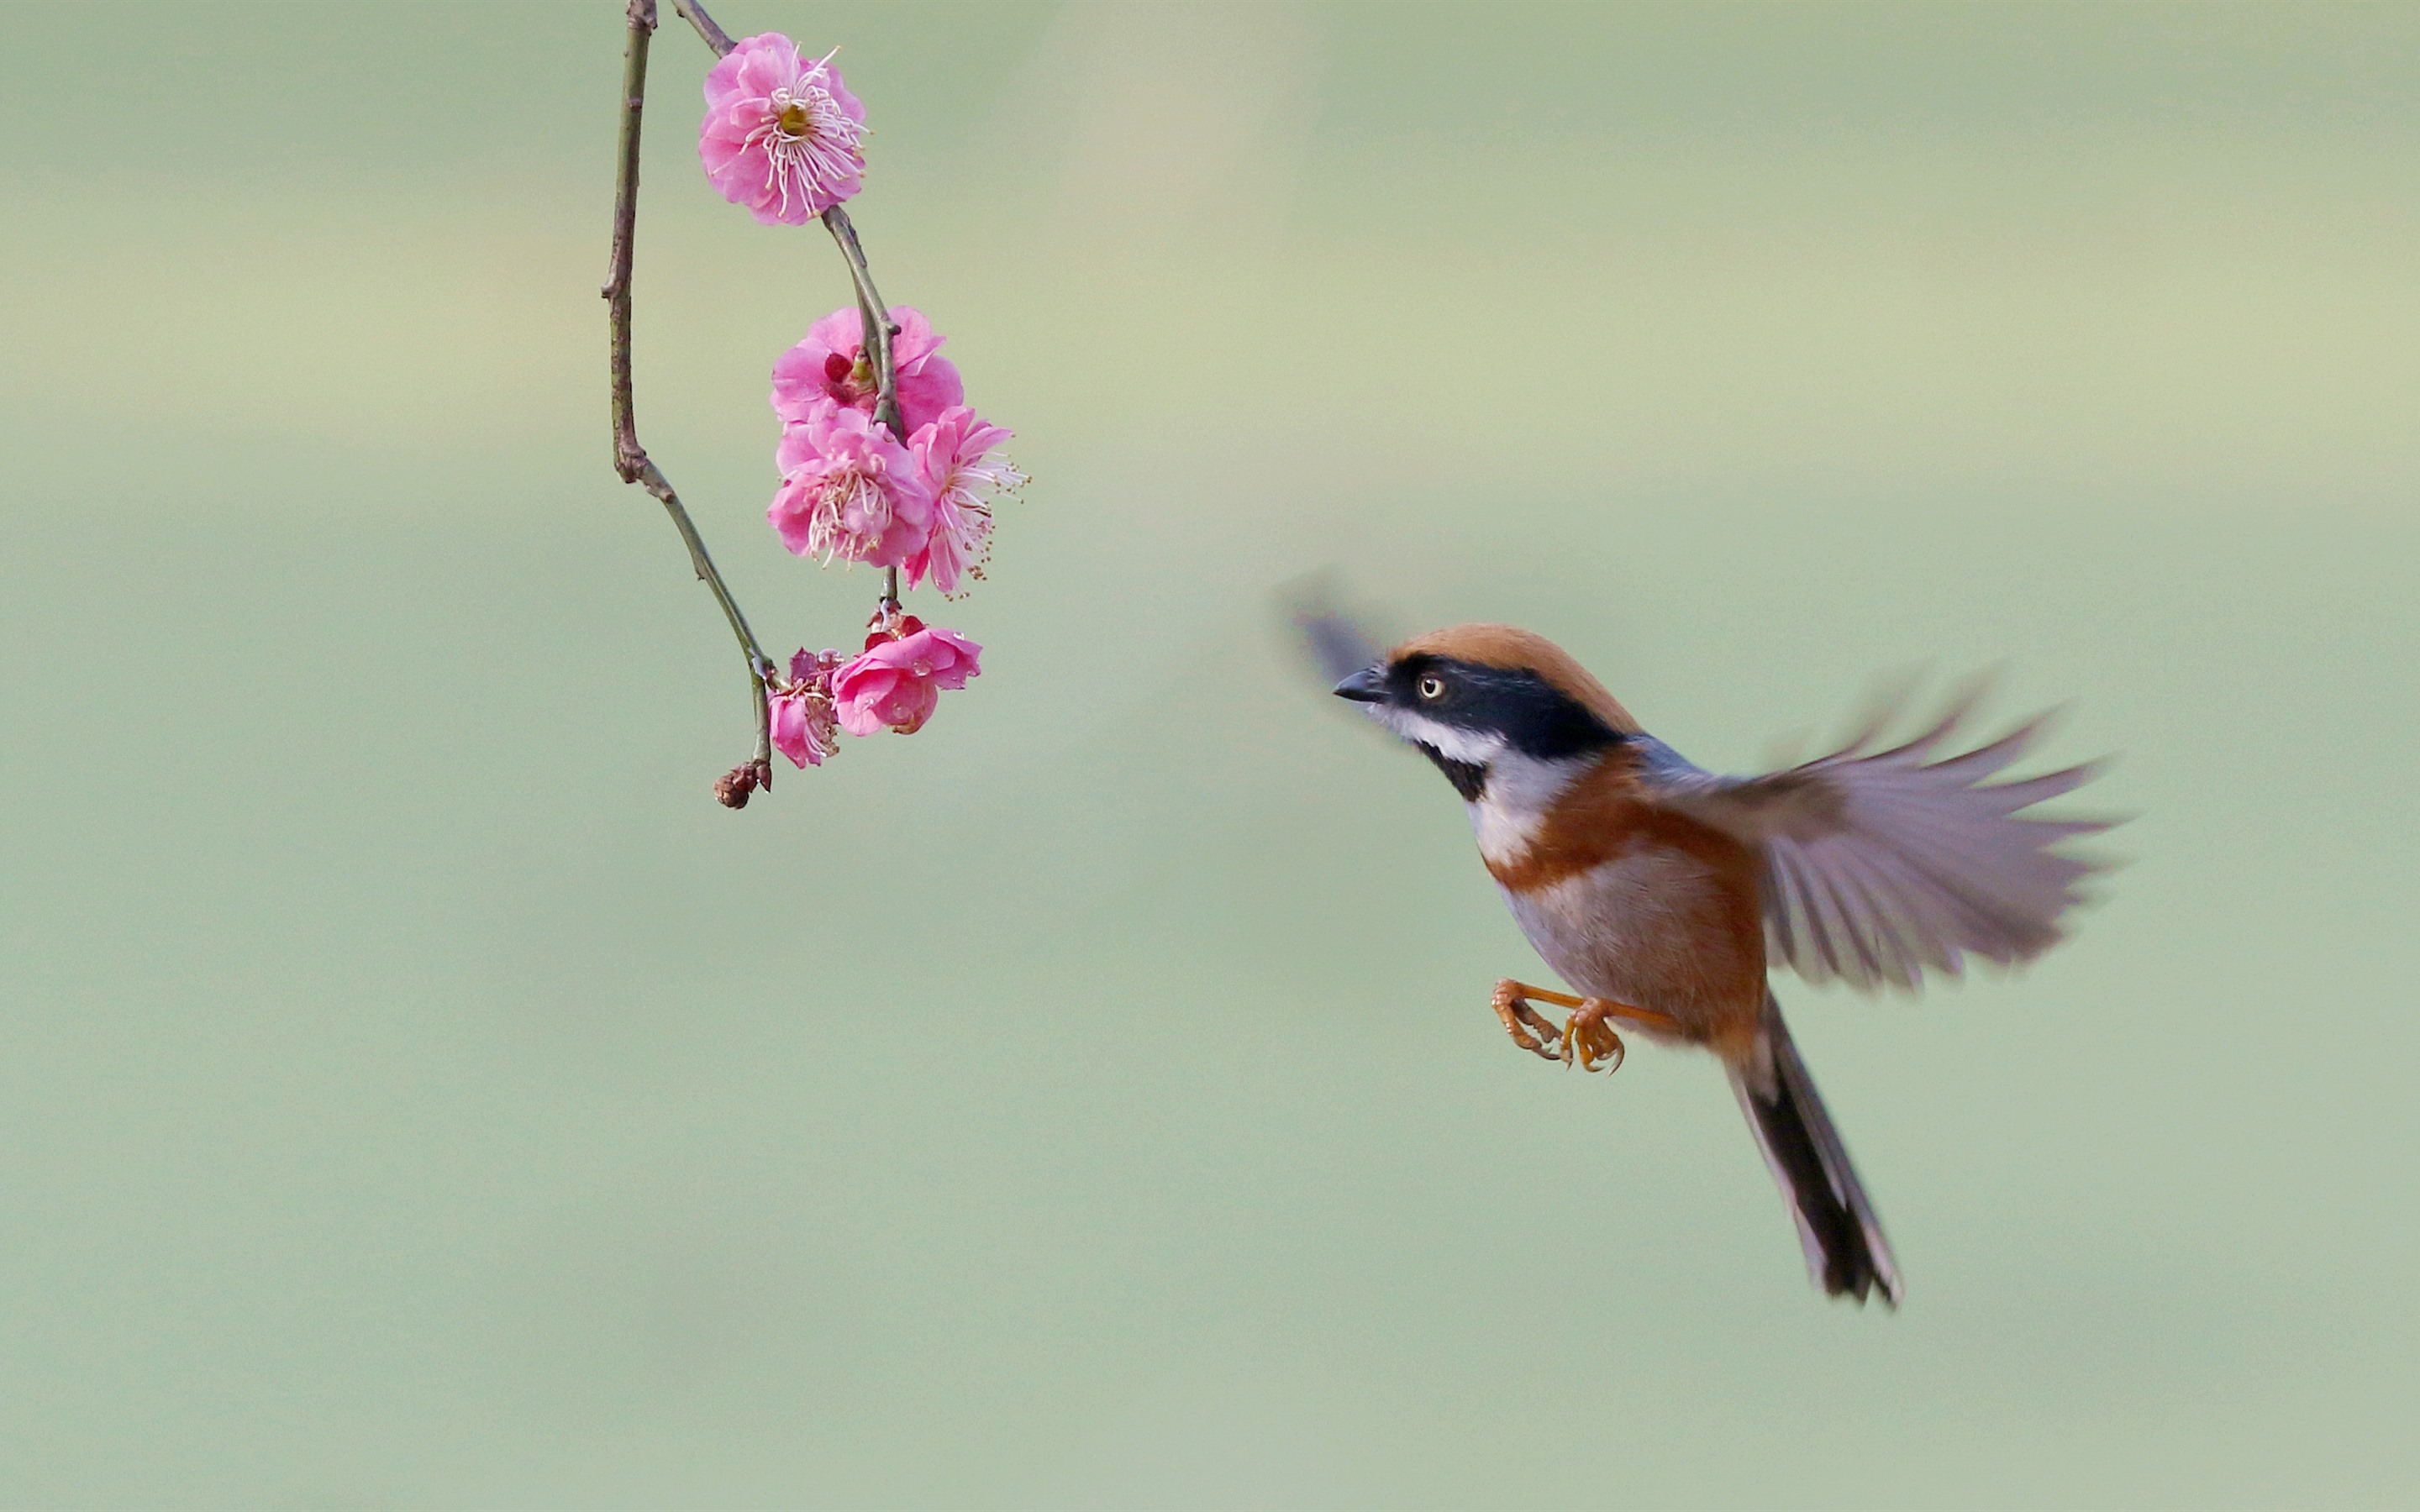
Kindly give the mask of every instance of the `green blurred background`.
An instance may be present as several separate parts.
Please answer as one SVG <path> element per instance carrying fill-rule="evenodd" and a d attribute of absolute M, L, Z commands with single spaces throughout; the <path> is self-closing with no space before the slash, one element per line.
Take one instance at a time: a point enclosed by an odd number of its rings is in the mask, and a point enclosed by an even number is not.
<path fill-rule="evenodd" d="M 2420 7 L 820 7 L 728 0 L 724 24 L 833 46 L 877 128 L 858 217 L 885 292 L 928 312 L 1035 483 L 1004 512 L 991 579 L 946 618 L 985 644 L 985 673 L 915 739 L 861 742 L 736 816 L 706 792 L 749 739 L 738 659 L 657 507 L 609 471 L 602 302 L 621 7 L 617 5 L 23 7 L 0 53 L 0 1502 L 22 1505 L 1633 1506 L 2387 1505 L 2420 1500 L 2420 1113 L 2410 949 L 2420 535 Z M 1443 783 L 1298 680 L 1270 610 L 1279 584 L 1325 565 L 1401 628 L 1502 617 L 1554 634 L 1698 761 L 1750 767 L 1783 733 L 1826 733 L 1887 669 L 2008 665 L 2002 712 L 2071 699 L 2056 754 L 2124 753 L 2096 803 L 2135 812 L 2107 903 L 2034 970 L 1899 1002 L 1780 988 L 1900 1249 L 1911 1295 L 1898 1317 L 1823 1304 L 1714 1066 L 1647 1051 L 1607 1083 L 1516 1056 L 1484 1007 L 1494 979 L 1530 968 Z M 670 16 L 657 44 L 637 280 L 639 418 L 771 645 L 844 642 L 873 583 L 790 560 L 768 533 L 770 360 L 847 288 L 819 233 L 760 227 L 710 194 L 693 159 L 705 50 Z"/>

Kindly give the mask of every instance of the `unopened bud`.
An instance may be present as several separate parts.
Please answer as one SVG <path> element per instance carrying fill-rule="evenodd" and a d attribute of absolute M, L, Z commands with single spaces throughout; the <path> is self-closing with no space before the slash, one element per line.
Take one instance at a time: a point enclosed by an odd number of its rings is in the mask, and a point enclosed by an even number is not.
<path fill-rule="evenodd" d="M 751 762 L 735 768 L 719 779 L 714 785 L 715 797 L 724 806 L 734 810 L 745 809 L 751 795 L 760 783 L 757 764 Z"/>

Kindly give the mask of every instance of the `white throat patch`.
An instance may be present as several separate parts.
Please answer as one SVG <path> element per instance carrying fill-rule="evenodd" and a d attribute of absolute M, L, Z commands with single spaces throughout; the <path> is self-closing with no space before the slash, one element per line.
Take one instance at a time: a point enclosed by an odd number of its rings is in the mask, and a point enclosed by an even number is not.
<path fill-rule="evenodd" d="M 1489 777 L 1480 801 L 1468 805 L 1474 832 L 1483 857 L 1498 865 L 1515 864 L 1528 853 L 1556 799 L 1594 763 L 1594 755 L 1544 761 L 1508 748 L 1491 764 Z"/>
<path fill-rule="evenodd" d="M 1388 705 L 1372 705 L 1373 716 L 1403 738 L 1434 748 L 1450 760 L 1483 766 L 1492 765 L 1508 746 L 1502 734 L 1469 730 L 1434 720 L 1414 711 Z"/>
<path fill-rule="evenodd" d="M 1447 759 L 1486 768 L 1488 776 L 1480 799 L 1466 805 L 1482 856 L 1498 865 L 1514 864 L 1528 852 L 1556 798 L 1596 760 L 1593 754 L 1550 761 L 1530 757 L 1512 748 L 1503 734 L 1445 724 L 1413 711 L 1389 705 L 1372 705 L 1369 714 L 1403 738 L 1433 748 Z"/>

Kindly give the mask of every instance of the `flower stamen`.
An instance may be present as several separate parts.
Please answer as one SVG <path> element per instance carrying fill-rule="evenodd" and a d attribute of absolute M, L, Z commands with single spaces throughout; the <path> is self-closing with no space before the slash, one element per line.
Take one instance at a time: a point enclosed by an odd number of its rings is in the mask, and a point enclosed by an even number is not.
<path fill-rule="evenodd" d="M 779 194 L 782 210 L 788 211 L 794 193 L 802 204 L 812 204 L 816 186 L 840 182 L 855 174 L 865 128 L 843 111 L 827 85 L 829 54 L 790 85 L 777 86 L 769 93 L 769 111 L 743 141 L 743 147 L 763 149 L 768 169 L 764 188 Z"/>

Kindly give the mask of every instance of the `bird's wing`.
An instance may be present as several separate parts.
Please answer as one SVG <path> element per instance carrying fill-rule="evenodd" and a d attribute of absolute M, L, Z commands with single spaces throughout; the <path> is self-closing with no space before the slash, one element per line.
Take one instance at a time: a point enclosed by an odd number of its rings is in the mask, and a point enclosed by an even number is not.
<path fill-rule="evenodd" d="M 1295 609 L 1293 619 L 1302 650 L 1323 682 L 1332 684 L 1378 661 L 1385 652 L 1367 626 L 1345 614 L 1320 607 L 1304 606 Z"/>
<path fill-rule="evenodd" d="M 1641 779 L 1653 800 L 1756 847 L 1761 855 L 1762 910 L 1769 952 L 1812 982 L 1837 978 L 1861 989 L 1885 985 L 1914 991 L 1927 969 L 1957 977 L 1969 954 L 2004 965 L 2027 961 L 2062 938 L 2064 914 L 2084 898 L 2077 886 L 2103 864 L 2055 851 L 2062 841 L 2108 829 L 2116 821 L 2040 818 L 2022 811 L 2079 787 L 2098 772 L 2093 763 L 2019 780 L 1986 782 L 2024 755 L 2048 721 L 2042 715 L 1976 748 L 1936 758 L 1976 702 L 1979 687 L 1960 700 L 1926 732 L 1907 743 L 1876 750 L 1886 712 L 1838 751 L 1778 772 L 1751 778 L 1722 777 L 1697 767 L 1659 742 L 1648 741 Z"/>
<path fill-rule="evenodd" d="M 1288 623 L 1289 639 L 1301 664 L 1326 687 L 1374 664 L 1384 656 L 1388 640 L 1369 616 L 1343 606 L 1338 576 L 1329 569 L 1302 576 L 1278 588 L 1274 604 Z"/>

